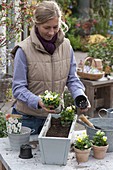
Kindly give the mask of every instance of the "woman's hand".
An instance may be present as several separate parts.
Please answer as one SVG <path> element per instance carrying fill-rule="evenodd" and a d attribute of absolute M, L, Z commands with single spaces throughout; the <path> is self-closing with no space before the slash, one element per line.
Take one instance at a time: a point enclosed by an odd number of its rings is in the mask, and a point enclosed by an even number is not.
<path fill-rule="evenodd" d="M 49 113 L 56 113 L 56 111 L 55 111 L 53 106 L 49 106 L 48 109 L 41 100 L 39 100 L 38 105 L 44 110 Z"/>

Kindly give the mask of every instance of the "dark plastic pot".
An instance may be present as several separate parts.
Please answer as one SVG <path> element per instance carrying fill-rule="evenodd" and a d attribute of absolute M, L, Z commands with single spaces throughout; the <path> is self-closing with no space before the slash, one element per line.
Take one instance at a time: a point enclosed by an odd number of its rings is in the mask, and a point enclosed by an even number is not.
<path fill-rule="evenodd" d="M 28 144 L 24 144 L 26 145 L 21 145 L 20 149 L 20 153 L 19 157 L 23 159 L 29 159 L 33 157 L 32 152 L 32 147 Z"/>

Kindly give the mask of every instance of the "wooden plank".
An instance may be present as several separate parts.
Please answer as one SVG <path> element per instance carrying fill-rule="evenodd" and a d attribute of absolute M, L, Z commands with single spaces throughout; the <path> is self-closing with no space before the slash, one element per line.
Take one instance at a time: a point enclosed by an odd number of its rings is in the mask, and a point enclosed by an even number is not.
<path fill-rule="evenodd" d="M 112 86 L 110 88 L 110 107 L 113 108 L 113 83 Z"/>
<path fill-rule="evenodd" d="M 0 160 L 0 170 L 2 170 L 2 162 Z"/>
<path fill-rule="evenodd" d="M 104 86 L 108 86 L 112 84 L 113 84 L 113 79 L 111 80 L 107 80 L 107 79 L 103 81 L 92 81 L 83 79 L 79 79 L 84 83 L 82 84 L 86 84 L 88 86 L 96 86 L 100 87 Z"/>
<path fill-rule="evenodd" d="M 0 160 L 0 170 L 6 170 L 4 166 Z"/>
<path fill-rule="evenodd" d="M 88 87 L 86 85 L 86 95 L 87 95 L 91 105 L 91 107 L 88 111 L 87 113 L 90 117 L 94 117 L 94 113 L 95 109 L 94 104 L 94 100 L 95 92 L 94 87 L 90 87 L 92 86 Z"/>
<path fill-rule="evenodd" d="M 104 107 L 104 98 L 99 98 L 101 99 L 95 99 L 95 105 L 94 103 L 95 107 L 95 108 Z"/>

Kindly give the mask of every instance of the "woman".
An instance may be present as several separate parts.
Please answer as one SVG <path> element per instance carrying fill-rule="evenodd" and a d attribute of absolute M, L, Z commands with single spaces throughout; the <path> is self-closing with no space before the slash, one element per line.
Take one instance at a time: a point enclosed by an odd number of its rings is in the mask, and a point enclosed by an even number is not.
<path fill-rule="evenodd" d="M 65 26 L 61 19 L 62 16 L 60 8 L 55 1 L 43 1 L 37 5 L 36 9 L 34 13 L 34 24 L 31 30 L 30 36 L 23 41 L 18 44 L 12 51 L 14 58 L 14 67 L 13 84 L 12 88 L 14 97 L 17 99 L 16 106 L 11 113 L 19 113 L 23 115 L 23 125 L 35 129 L 35 134 L 39 134 L 44 122 L 46 117 L 47 117 L 48 113 L 55 113 L 55 110 L 50 110 L 46 108 L 39 95 L 43 94 L 45 90 L 54 91 L 62 95 L 65 86 L 67 86 L 75 100 L 77 96 L 81 95 L 85 96 L 84 92 L 85 88 L 77 76 L 76 71 L 76 65 L 73 51 L 71 46 L 69 40 L 65 38 L 65 34 L 62 29 L 62 25 Z M 86 109 L 82 111 L 87 111 L 87 107 Z"/>

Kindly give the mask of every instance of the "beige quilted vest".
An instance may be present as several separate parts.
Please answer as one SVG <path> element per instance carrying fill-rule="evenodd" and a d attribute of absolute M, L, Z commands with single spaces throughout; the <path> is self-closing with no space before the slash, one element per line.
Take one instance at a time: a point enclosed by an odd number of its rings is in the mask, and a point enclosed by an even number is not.
<path fill-rule="evenodd" d="M 65 38 L 63 38 L 64 36 L 61 31 L 60 33 L 59 31 L 58 39 L 56 43 L 56 49 L 53 55 L 48 54 L 48 53 L 44 48 L 36 36 L 34 32 L 34 26 L 31 31 L 31 33 L 29 37 L 20 43 L 13 49 L 12 53 L 15 54 L 16 51 L 18 47 L 21 47 L 26 55 L 28 70 L 27 74 L 28 80 L 28 88 L 33 94 L 38 95 L 43 94 L 45 90 L 54 91 L 61 94 L 62 95 L 67 80 L 70 67 L 70 61 L 71 57 L 70 53 L 70 45 L 69 41 Z M 17 110 L 26 114 L 31 115 L 46 117 L 48 113 L 47 113 L 41 109 L 36 110 L 27 106 L 26 104 L 18 100 L 17 101 Z"/>

